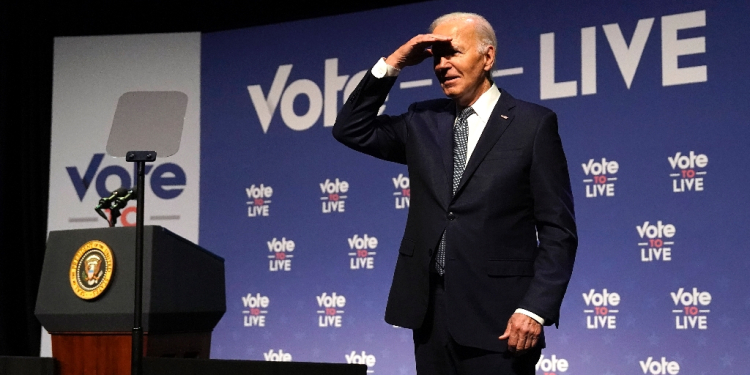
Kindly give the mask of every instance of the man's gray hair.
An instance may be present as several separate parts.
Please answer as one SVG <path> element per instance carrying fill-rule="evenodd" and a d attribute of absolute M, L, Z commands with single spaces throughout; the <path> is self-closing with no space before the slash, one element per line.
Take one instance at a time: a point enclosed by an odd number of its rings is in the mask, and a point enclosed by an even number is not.
<path fill-rule="evenodd" d="M 430 26 L 428 31 L 433 32 L 436 27 L 446 22 L 472 20 L 475 24 L 475 28 L 479 41 L 479 53 L 484 54 L 489 46 L 492 46 L 496 52 L 497 50 L 497 41 L 494 30 L 489 22 L 482 16 L 474 13 L 460 12 L 456 12 L 443 15 L 434 20 Z"/>

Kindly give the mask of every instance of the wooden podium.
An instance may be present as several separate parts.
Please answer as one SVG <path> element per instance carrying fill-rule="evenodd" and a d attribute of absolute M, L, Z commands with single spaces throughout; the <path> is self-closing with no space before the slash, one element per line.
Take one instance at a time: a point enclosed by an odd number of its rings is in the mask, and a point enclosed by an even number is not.
<path fill-rule="evenodd" d="M 131 333 L 133 326 L 135 247 L 135 227 L 52 231 L 49 236 L 35 312 L 38 319 L 52 336 L 52 352 L 59 365 L 59 375 L 131 374 Z M 144 226 L 143 324 L 144 334 L 143 352 L 145 357 L 195 358 L 208 359 L 210 354 L 211 332 L 226 311 L 223 259 L 159 226 Z"/>

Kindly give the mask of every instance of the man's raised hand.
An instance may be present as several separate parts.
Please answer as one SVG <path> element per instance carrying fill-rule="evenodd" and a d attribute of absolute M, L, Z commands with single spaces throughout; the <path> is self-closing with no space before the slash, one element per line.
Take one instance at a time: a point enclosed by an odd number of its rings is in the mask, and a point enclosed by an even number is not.
<path fill-rule="evenodd" d="M 432 52 L 429 48 L 435 43 L 442 42 L 449 42 L 453 39 L 447 36 L 432 34 L 421 34 L 414 37 L 396 50 L 385 60 L 387 64 L 400 70 L 407 66 L 417 65 L 426 59 L 432 56 Z"/>

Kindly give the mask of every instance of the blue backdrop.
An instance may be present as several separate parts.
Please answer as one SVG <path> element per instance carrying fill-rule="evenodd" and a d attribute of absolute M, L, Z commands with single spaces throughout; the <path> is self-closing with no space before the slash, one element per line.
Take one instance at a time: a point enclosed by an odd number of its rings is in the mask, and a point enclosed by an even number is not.
<path fill-rule="evenodd" d="M 571 3 L 530 0 L 501 3 L 476 1 L 436 1 L 341 16 L 207 34 L 202 36 L 200 244 L 226 258 L 228 311 L 214 332 L 212 357 L 222 358 L 366 363 L 375 374 L 414 374 L 411 331 L 387 325 L 382 317 L 408 207 L 409 189 L 405 167 L 360 155 L 335 142 L 330 133 L 336 113 L 365 70 L 414 35 L 422 33 L 436 16 L 458 10 L 482 13 L 494 26 L 499 39 L 496 83 L 516 97 L 542 104 L 557 112 L 574 190 L 580 241 L 574 274 L 563 307 L 559 329 L 547 328 L 548 348 L 538 366 L 538 374 L 745 374 L 748 370 L 750 295 L 750 257 L 745 255 L 748 217 L 747 168 L 750 69 L 746 62 L 750 52 L 749 3 L 745 1 L 582 1 Z M 404 70 L 385 105 L 384 113 L 401 114 L 411 102 L 442 96 L 428 63 Z"/>

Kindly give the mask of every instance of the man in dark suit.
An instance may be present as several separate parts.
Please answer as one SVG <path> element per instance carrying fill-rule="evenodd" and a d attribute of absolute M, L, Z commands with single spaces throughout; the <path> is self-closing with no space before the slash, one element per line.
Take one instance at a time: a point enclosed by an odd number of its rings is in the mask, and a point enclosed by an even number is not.
<path fill-rule="evenodd" d="M 351 148 L 385 160 L 407 164 L 412 188 L 410 209 L 386 309 L 386 322 L 414 330 L 415 354 L 418 374 L 532 374 L 544 343 L 542 325 L 557 325 L 560 306 L 572 272 L 577 242 L 573 203 L 566 160 L 559 137 L 555 112 L 540 106 L 518 100 L 495 86 L 490 75 L 495 61 L 496 39 L 490 23 L 477 14 L 455 13 L 439 17 L 430 28 L 431 34 L 417 35 L 385 59 L 381 59 L 358 85 L 339 113 L 333 132 L 335 138 Z M 447 98 L 415 103 L 401 116 L 376 115 L 401 69 L 421 62 L 432 56 L 434 71 Z"/>

